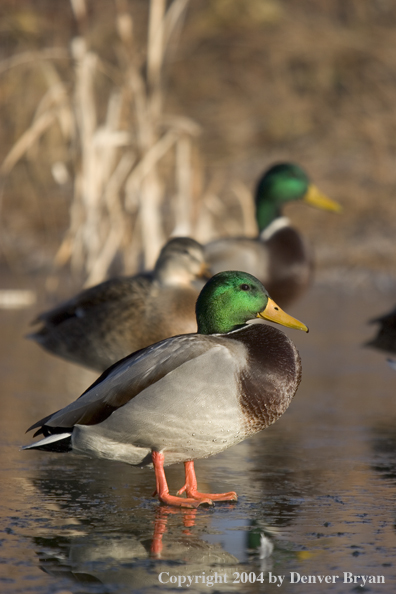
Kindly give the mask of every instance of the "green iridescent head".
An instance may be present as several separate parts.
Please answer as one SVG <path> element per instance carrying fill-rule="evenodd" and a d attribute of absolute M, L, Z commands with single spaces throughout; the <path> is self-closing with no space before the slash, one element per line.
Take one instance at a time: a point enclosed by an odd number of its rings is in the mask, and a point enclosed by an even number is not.
<path fill-rule="evenodd" d="M 196 306 L 196 312 L 199 334 L 224 334 L 244 325 L 250 320 L 261 318 L 276 322 L 285 326 L 308 331 L 305 325 L 282 311 L 269 296 L 266 290 L 259 280 L 247 273 L 236 271 L 219 272 L 207 282 L 199 295 Z"/>
<path fill-rule="evenodd" d="M 303 169 L 297 165 L 292 163 L 281 163 L 273 166 L 263 174 L 258 183 L 255 196 L 256 212 L 256 217 L 260 232 L 272 222 L 276 218 L 281 216 L 284 204 L 291 201 L 301 200 L 318 208 L 339 212 L 341 209 L 339 205 L 322 194 L 319 191 L 310 181 L 307 175 Z"/>

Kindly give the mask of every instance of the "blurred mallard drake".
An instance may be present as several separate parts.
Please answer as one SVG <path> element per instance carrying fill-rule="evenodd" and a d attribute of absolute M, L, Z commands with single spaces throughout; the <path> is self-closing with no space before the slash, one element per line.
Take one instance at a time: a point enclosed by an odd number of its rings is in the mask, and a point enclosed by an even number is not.
<path fill-rule="evenodd" d="M 369 346 L 377 349 L 391 353 L 396 353 L 396 307 L 389 312 L 370 321 L 370 323 L 380 324 L 379 325 L 376 336 L 365 344 L 365 346 Z"/>
<path fill-rule="evenodd" d="M 205 257 L 211 268 L 213 274 L 225 270 L 244 270 L 256 276 L 264 285 L 273 299 L 283 307 L 296 299 L 310 285 L 313 269 L 313 259 L 311 251 L 306 241 L 296 229 L 292 227 L 289 220 L 282 216 L 282 208 L 288 202 L 299 200 L 318 208 L 338 212 L 342 209 L 337 203 L 324 196 L 310 181 L 304 170 L 294 163 L 282 163 L 273 166 L 263 174 L 258 183 L 255 196 L 256 216 L 260 235 L 256 238 L 241 237 L 227 238 L 213 241 L 205 246 Z"/>
<path fill-rule="evenodd" d="M 281 310 L 270 298 L 266 290 L 257 279 L 245 272 L 222 272 L 210 279 L 199 295 L 196 308 L 198 333 L 172 337 L 128 356 L 111 367 L 75 402 L 34 424 L 30 429 L 39 428 L 35 435 L 45 435 L 40 441 L 24 447 L 58 451 L 69 451 L 141 466 L 153 464 L 156 478 L 156 491 L 161 502 L 171 505 L 193 507 L 218 500 L 236 500 L 236 493 L 207 494 L 198 492 L 193 460 L 218 453 L 272 424 L 285 412 L 297 390 L 301 377 L 300 357 L 292 341 L 283 332 L 263 322 L 269 320 L 293 328 L 308 331 L 307 327 Z M 178 495 L 186 493 L 187 499 L 170 495 L 163 466 L 184 461 L 186 480 Z"/>
<path fill-rule="evenodd" d="M 191 238 L 172 238 L 162 249 L 153 271 L 130 277 L 116 278 L 87 289 L 53 309 L 43 313 L 33 322 L 42 324 L 41 329 L 28 336 L 49 352 L 101 372 L 130 353 L 171 336 L 196 331 L 195 304 L 201 288 L 209 276 L 208 269 L 204 260 L 203 247 Z"/>

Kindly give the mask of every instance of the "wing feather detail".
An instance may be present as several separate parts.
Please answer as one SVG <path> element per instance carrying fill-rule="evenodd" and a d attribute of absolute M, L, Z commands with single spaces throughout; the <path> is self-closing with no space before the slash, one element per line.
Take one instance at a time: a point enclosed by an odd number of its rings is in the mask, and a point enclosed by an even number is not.
<path fill-rule="evenodd" d="M 114 411 L 125 405 L 138 394 L 187 362 L 196 358 L 213 348 L 219 347 L 217 338 L 195 334 L 178 336 L 162 341 L 145 349 L 138 351 L 116 363 L 107 370 L 74 402 L 62 409 L 32 425 L 28 430 L 40 427 L 36 434 L 45 433 L 43 426 L 51 433 L 51 428 L 72 428 L 75 424 L 92 425 L 100 423 L 110 416 Z"/>

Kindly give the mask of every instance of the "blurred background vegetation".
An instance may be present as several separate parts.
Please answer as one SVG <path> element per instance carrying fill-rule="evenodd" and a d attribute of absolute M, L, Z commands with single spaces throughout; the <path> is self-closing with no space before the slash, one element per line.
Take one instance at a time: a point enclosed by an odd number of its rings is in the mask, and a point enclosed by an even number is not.
<path fill-rule="evenodd" d="M 317 282 L 359 288 L 394 289 L 396 277 L 394 263 L 396 221 L 396 67 L 395 52 L 396 4 L 390 0 L 174 0 L 77 0 L 58 2 L 51 0 L 2 0 L 0 7 L 0 200 L 0 261 L 2 268 L 16 274 L 43 273 L 48 276 L 47 290 L 54 290 L 61 271 L 72 271 L 75 284 L 93 284 L 115 273 L 129 274 L 152 265 L 162 244 L 172 234 L 191 235 L 202 243 L 219 236 L 256 233 L 251 197 L 257 178 L 268 165 L 281 160 L 295 161 L 304 167 L 322 191 L 342 204 L 345 211 L 337 217 L 296 204 L 287 206 L 286 213 L 314 245 L 317 263 Z"/>

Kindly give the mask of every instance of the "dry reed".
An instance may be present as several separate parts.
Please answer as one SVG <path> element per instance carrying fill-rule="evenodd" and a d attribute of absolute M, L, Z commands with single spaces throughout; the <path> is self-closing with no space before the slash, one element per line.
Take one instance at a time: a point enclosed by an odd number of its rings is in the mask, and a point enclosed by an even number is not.
<path fill-rule="evenodd" d="M 38 65 L 43 71 L 48 88 L 38 106 L 31 125 L 13 145 L 0 167 L 0 175 L 7 176 L 19 161 L 38 145 L 43 136 L 51 127 L 58 125 L 68 152 L 72 155 L 74 188 L 70 204 L 69 226 L 55 257 L 56 267 L 70 265 L 72 270 L 85 276 L 87 286 L 97 283 L 105 278 L 117 254 L 124 252 L 125 271 L 151 267 L 168 235 L 174 233 L 186 235 L 194 231 L 194 201 L 192 161 L 194 139 L 200 132 L 199 126 L 189 118 L 167 115 L 164 111 L 163 69 L 167 56 L 172 48 L 172 41 L 181 27 L 189 0 L 173 0 L 167 10 L 165 0 L 150 0 L 147 47 L 144 58 L 135 46 L 133 35 L 133 21 L 126 2 L 119 0 L 115 3 L 115 25 L 120 42 L 120 67 L 117 71 L 88 46 L 86 0 L 70 0 L 80 33 L 70 43 L 70 52 L 60 48 L 47 49 L 35 53 L 17 55 L 0 63 L 0 73 L 23 64 Z M 109 88 L 105 117 L 101 119 L 98 112 L 97 82 L 106 76 Z M 71 61 L 74 73 L 73 82 L 62 80 L 54 60 L 66 58 Z M 170 229 L 165 226 L 162 210 L 171 203 L 173 219 Z M 63 162 L 53 165 L 54 175 L 69 176 L 66 166 Z"/>

